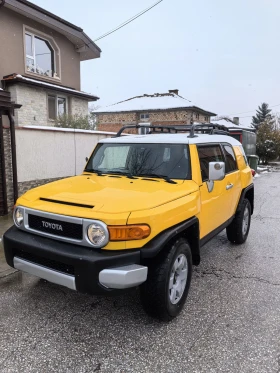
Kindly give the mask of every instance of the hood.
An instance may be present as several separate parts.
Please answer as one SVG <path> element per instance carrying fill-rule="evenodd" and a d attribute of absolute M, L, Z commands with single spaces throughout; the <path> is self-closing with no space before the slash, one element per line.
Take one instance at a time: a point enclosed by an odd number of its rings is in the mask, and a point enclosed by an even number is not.
<path fill-rule="evenodd" d="M 160 179 L 130 179 L 126 177 L 110 175 L 103 176 L 83 174 L 82 175 L 61 180 L 33 189 L 24 194 L 18 201 L 17 204 L 21 204 L 31 208 L 59 213 L 64 215 L 65 207 L 72 207 L 72 211 L 76 206 L 81 212 L 81 216 L 85 216 L 82 211 L 108 213 L 112 214 L 129 212 L 150 209 L 167 203 L 194 192 L 199 189 L 197 184 L 190 180 L 178 180 L 178 184 L 172 184 Z M 53 206 L 49 209 L 50 204 Z"/>

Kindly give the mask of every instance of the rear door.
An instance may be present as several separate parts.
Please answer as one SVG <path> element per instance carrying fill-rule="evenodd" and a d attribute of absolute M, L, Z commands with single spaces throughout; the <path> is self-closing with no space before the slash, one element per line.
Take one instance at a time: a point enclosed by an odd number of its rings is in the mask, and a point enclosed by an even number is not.
<path fill-rule="evenodd" d="M 222 146 L 225 158 L 225 170 L 226 174 L 225 178 L 226 184 L 226 193 L 227 197 L 231 202 L 229 209 L 230 217 L 234 215 L 237 202 L 241 193 L 241 188 L 242 190 L 241 183 L 240 170 L 238 169 L 237 162 L 233 147 L 227 143 L 223 143 Z"/>

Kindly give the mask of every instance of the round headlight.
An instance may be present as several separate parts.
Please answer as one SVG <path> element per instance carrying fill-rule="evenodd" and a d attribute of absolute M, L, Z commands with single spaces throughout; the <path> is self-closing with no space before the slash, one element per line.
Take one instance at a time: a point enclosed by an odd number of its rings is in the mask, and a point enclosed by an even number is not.
<path fill-rule="evenodd" d="M 107 228 L 105 224 L 100 222 L 96 222 L 91 224 L 90 224 L 87 229 L 87 233 L 88 239 L 91 244 L 96 247 L 101 247 L 105 246 L 108 242 L 109 240 L 109 236 Z"/>
<path fill-rule="evenodd" d="M 21 208 L 17 207 L 14 211 L 14 222 L 16 226 L 20 227 L 23 223 L 23 212 Z"/>

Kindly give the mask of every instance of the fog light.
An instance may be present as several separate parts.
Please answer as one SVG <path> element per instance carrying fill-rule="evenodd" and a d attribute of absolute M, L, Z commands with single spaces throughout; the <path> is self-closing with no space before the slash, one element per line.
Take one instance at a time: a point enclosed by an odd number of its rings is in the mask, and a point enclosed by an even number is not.
<path fill-rule="evenodd" d="M 108 232 L 107 227 L 104 223 L 100 222 L 97 222 L 90 224 L 87 229 L 87 233 L 88 239 L 91 244 L 96 247 L 101 247 L 105 246 L 108 242 L 109 240 L 109 236 Z"/>
<path fill-rule="evenodd" d="M 20 207 L 16 207 L 14 211 L 13 217 L 15 225 L 18 227 L 20 227 L 23 223 L 23 212 L 21 208 Z"/>

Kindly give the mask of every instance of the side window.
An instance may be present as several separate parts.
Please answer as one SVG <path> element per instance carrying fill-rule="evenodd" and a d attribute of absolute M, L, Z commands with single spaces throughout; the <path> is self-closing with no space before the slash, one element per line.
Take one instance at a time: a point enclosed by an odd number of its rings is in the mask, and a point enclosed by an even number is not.
<path fill-rule="evenodd" d="M 201 173 L 202 177 L 202 181 L 207 181 L 209 178 L 209 163 L 212 162 L 224 162 L 224 158 L 221 149 L 219 145 L 208 145 L 206 146 L 202 145 L 197 147 L 200 163 Z"/>
<path fill-rule="evenodd" d="M 228 173 L 235 171 L 238 169 L 237 166 L 236 158 L 232 147 L 229 145 L 224 144 L 222 145 L 224 150 L 226 160 L 225 167 L 225 172 Z"/>

